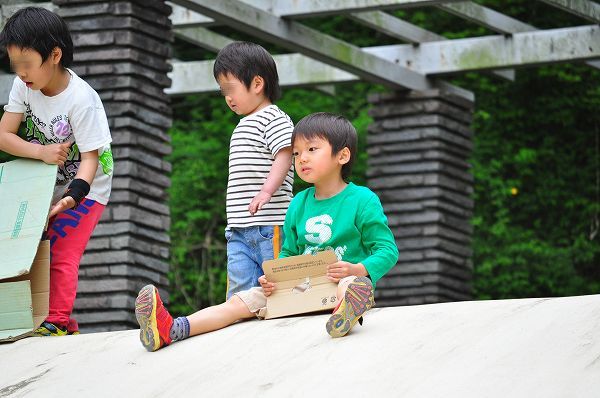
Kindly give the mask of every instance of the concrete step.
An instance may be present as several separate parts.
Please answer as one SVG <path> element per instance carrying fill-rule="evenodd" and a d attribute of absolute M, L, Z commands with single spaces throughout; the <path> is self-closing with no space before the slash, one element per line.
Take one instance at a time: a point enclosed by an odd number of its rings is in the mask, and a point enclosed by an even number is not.
<path fill-rule="evenodd" d="M 264 321 L 252 320 L 212 333 L 191 338 L 153 353 L 146 352 L 138 341 L 138 331 L 134 330 L 52 338 L 29 338 L 9 344 L 0 345 L 0 397 L 180 397 L 187 396 L 210 397 L 258 396 L 297 397 L 347 396 L 444 397 L 544 397 L 600 397 L 600 295 L 574 297 L 462 302 L 376 309 L 366 313 L 364 326 L 357 325 L 345 338 L 332 340 L 325 332 L 326 315 L 296 317 Z"/>

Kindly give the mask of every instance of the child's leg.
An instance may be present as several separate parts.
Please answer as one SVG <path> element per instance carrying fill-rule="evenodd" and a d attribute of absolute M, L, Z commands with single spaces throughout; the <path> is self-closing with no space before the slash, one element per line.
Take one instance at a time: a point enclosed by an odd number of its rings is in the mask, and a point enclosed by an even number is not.
<path fill-rule="evenodd" d="M 338 290 L 337 295 L 339 303 L 326 325 L 327 332 L 333 337 L 341 337 L 347 334 L 357 321 L 361 319 L 362 315 L 374 305 L 373 285 L 370 279 L 366 277 L 361 277 L 352 276 L 341 279 L 338 285 Z"/>
<path fill-rule="evenodd" d="M 181 340 L 191 336 L 217 330 L 230 325 L 239 320 L 255 317 L 255 313 L 250 311 L 247 305 L 236 295 L 223 304 L 203 309 L 187 317 L 181 317 L 174 319 L 163 304 L 158 291 L 153 285 L 148 285 L 141 289 L 136 300 L 135 307 L 136 318 L 140 326 L 140 340 L 145 348 L 149 351 L 155 351 L 175 341 Z"/>
<path fill-rule="evenodd" d="M 252 250 L 251 245 L 247 240 L 247 232 L 248 228 L 233 228 L 226 232 L 227 246 L 227 287 L 226 300 L 230 299 L 235 293 L 246 290 L 258 285 L 258 278 L 255 278 L 255 270 L 258 266 Z"/>
<path fill-rule="evenodd" d="M 281 226 L 253 226 L 244 228 L 233 228 L 226 233 L 227 245 L 227 276 L 228 280 L 227 295 L 227 299 L 231 298 L 235 293 L 248 290 L 254 287 L 259 287 L 258 278 L 263 275 L 262 264 L 265 260 L 270 260 L 278 256 L 283 240 L 283 232 Z"/>
<path fill-rule="evenodd" d="M 249 310 L 246 305 L 237 295 L 233 295 L 229 300 L 221 304 L 205 308 L 187 317 L 190 327 L 190 336 L 194 336 L 223 328 L 232 324 L 242 319 L 253 318 L 257 315 Z"/>
<path fill-rule="evenodd" d="M 51 245 L 50 278 L 49 314 L 45 321 L 65 330 L 69 323 L 74 324 L 74 320 L 69 320 L 72 311 L 76 295 L 78 280 L 78 270 L 80 261 L 90 237 L 100 218 L 105 206 L 85 198 L 75 210 L 68 210 L 56 216 L 49 227 L 47 237 L 50 241 Z"/>

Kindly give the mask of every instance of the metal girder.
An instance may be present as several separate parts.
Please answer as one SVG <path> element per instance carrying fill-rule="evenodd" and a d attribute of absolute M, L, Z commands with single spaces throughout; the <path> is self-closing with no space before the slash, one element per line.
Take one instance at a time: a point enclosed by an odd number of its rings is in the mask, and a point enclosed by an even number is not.
<path fill-rule="evenodd" d="M 206 2 L 199 0 L 176 0 L 172 2 L 227 24 L 235 29 L 274 43 L 283 47 L 294 50 L 358 76 L 368 81 L 383 84 L 398 89 L 407 88 L 421 90 L 433 88 L 433 84 L 422 75 L 365 52 L 359 48 L 293 21 L 285 20 L 268 12 L 241 2 L 232 0 L 225 0 L 217 2 Z"/>
<path fill-rule="evenodd" d="M 445 38 L 442 36 L 419 27 L 387 13 L 380 11 L 365 12 L 353 13 L 349 15 L 350 18 L 360 23 L 389 36 L 395 38 L 411 43 L 419 43 L 444 40 Z"/>
<path fill-rule="evenodd" d="M 600 27 L 592 25 L 588 26 L 518 33 L 511 37 L 495 36 L 438 41 L 422 43 L 418 46 L 408 45 L 392 45 L 361 48 L 363 51 L 424 75 L 435 75 L 496 68 L 528 66 L 572 60 L 600 58 L 600 33 Z M 279 57 L 286 62 L 277 62 L 282 75 L 294 74 L 300 77 L 285 85 L 303 85 L 323 83 L 322 76 L 330 76 L 332 82 L 349 81 L 348 76 L 341 70 L 324 64 L 299 54 L 290 54 Z M 232 40 L 203 28 L 176 29 L 177 34 L 184 39 L 200 45 L 213 51 L 217 51 Z M 287 61 L 292 59 L 299 63 L 296 65 Z M 311 78 L 311 72 L 316 76 Z"/>
<path fill-rule="evenodd" d="M 353 19 L 373 29 L 392 37 L 416 44 L 428 42 L 449 40 L 444 37 L 432 32 L 381 11 L 355 13 L 348 15 Z M 491 72 L 495 75 L 507 80 L 513 81 L 515 77 L 515 70 L 498 70 Z"/>
<path fill-rule="evenodd" d="M 592 1 L 586 0 L 540 0 L 545 3 L 554 6 L 588 20 L 596 23 L 600 23 L 600 5 Z"/>
<path fill-rule="evenodd" d="M 280 86 L 285 87 L 292 87 L 358 81 L 359 77 L 300 54 L 288 54 L 273 56 L 279 71 L 286 71 L 280 74 Z M 219 88 L 213 77 L 213 70 L 214 60 L 209 61 L 173 62 L 173 70 L 170 74 L 172 81 L 172 86 L 164 91 L 170 95 L 178 95 L 207 92 L 217 92 Z"/>
<path fill-rule="evenodd" d="M 505 34 L 509 34 L 537 30 L 534 26 L 522 22 L 498 12 L 470 1 L 464 1 L 451 4 L 443 4 L 437 5 L 437 7 L 448 12 L 486 27 L 490 30 Z"/>
<path fill-rule="evenodd" d="M 509 34 L 534 31 L 539 30 L 534 26 L 523 22 L 493 10 L 470 1 L 463 1 L 458 3 L 437 5 L 437 7 L 457 16 L 471 21 L 477 24 L 484 26 L 493 31 L 505 34 Z M 600 61 L 586 61 L 587 65 L 600 69 Z"/>
<path fill-rule="evenodd" d="M 288 54 L 286 55 L 275 55 L 274 59 L 278 67 L 280 78 L 280 85 L 285 87 L 298 86 L 313 86 L 317 89 L 321 89 L 324 83 L 337 83 L 361 80 L 359 77 L 315 60 L 301 54 Z M 213 61 L 198 61 L 188 62 L 174 61 L 173 66 L 173 71 L 170 76 L 172 80 L 172 87 L 164 91 L 170 95 L 177 95 L 207 92 L 213 92 L 218 89 L 212 75 L 212 69 Z M 208 32 L 207 39 L 200 45 L 214 52 L 232 40 L 226 37 L 202 28 L 187 28 L 180 31 L 182 38 L 193 43 L 201 36 L 204 31 Z M 471 92 L 438 80 L 437 87 L 465 98 L 474 99 Z M 362 48 L 366 51 L 372 51 L 383 57 L 389 57 L 391 62 L 395 62 L 394 46 L 381 46 L 383 47 Z M 184 37 L 188 30 L 195 31 L 191 37 Z"/>
<path fill-rule="evenodd" d="M 507 67 L 529 66 L 566 61 L 600 58 L 600 27 L 595 25 L 517 33 L 510 37 L 500 36 L 493 36 L 424 43 L 416 47 L 409 45 L 384 46 L 364 48 L 365 51 L 387 59 L 395 59 L 399 64 L 427 75 L 455 73 L 465 71 Z"/>
<path fill-rule="evenodd" d="M 315 89 L 331 94 L 333 90 L 331 83 L 336 83 L 360 80 L 357 76 L 348 73 L 300 54 L 274 55 L 280 77 L 280 85 L 284 87 L 295 86 L 314 86 Z M 199 62 L 189 62 L 173 61 L 173 72 L 170 76 L 173 83 L 170 89 L 164 91 L 170 95 L 177 95 L 193 93 L 210 92 L 218 88 L 212 77 L 212 69 L 213 61 Z M 213 52 L 217 52 L 228 44 L 235 41 L 227 37 L 201 27 L 189 28 L 174 29 L 175 35 L 184 40 Z M 328 86 L 323 86 L 324 78 Z"/>
<path fill-rule="evenodd" d="M 201 14 L 195 12 L 186 8 L 170 2 L 165 2 L 172 7 L 172 12 L 170 18 L 173 26 L 184 27 L 210 26 L 215 24 L 214 20 Z"/>
<path fill-rule="evenodd" d="M 389 9 L 397 9 L 411 7 L 428 6 L 443 3 L 456 2 L 460 0 L 304 0 L 300 1 L 278 0 L 242 0 L 245 2 L 261 9 L 266 10 L 275 15 L 287 18 L 293 18 L 323 16 L 344 13 Z"/>
<path fill-rule="evenodd" d="M 227 37 L 216 33 L 202 27 L 194 27 L 182 28 L 174 27 L 173 32 L 176 37 L 200 47 L 213 52 L 217 52 L 224 47 L 234 41 Z"/>

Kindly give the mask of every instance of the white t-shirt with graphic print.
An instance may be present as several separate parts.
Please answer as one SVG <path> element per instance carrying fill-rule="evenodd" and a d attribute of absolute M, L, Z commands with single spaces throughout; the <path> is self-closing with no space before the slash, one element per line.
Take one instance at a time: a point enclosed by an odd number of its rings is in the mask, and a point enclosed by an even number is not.
<path fill-rule="evenodd" d="M 104 108 L 99 96 L 93 88 L 71 70 L 67 69 L 71 76 L 70 82 L 65 90 L 54 96 L 46 96 L 39 90 L 31 90 L 19 77 L 15 78 L 9 97 L 8 104 L 3 107 L 6 112 L 22 113 L 26 129 L 24 138 L 29 142 L 45 145 L 68 142 L 74 142 L 70 148 L 65 166 L 59 167 L 52 203 L 56 203 L 62 196 L 78 171 L 81 160 L 81 153 L 98 150 L 99 165 L 89 193 L 86 197 L 106 206 L 110 195 L 113 171 L 113 162 L 110 144 L 112 140 Z"/>

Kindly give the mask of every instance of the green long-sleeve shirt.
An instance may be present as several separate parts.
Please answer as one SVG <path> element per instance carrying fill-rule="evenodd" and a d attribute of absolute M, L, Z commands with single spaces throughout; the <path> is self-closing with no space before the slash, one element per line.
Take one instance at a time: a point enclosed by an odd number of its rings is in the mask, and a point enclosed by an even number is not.
<path fill-rule="evenodd" d="M 284 225 L 285 240 L 279 258 L 334 249 L 339 260 L 363 264 L 374 284 L 394 266 L 398 259 L 398 251 L 393 234 L 387 224 L 387 220 L 379 199 L 370 189 L 350 183 L 344 190 L 331 198 L 320 200 L 316 199 L 314 187 L 309 188 L 296 195 L 292 201 L 287 212 Z"/>

